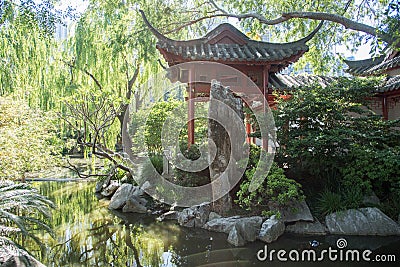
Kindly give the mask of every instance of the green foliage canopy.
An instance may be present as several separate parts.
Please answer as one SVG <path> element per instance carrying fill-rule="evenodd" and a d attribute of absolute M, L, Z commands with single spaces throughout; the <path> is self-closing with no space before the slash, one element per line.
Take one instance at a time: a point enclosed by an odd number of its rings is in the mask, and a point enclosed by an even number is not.
<path fill-rule="evenodd" d="M 376 79 L 351 79 L 343 78 L 326 87 L 315 85 L 293 90 L 290 100 L 279 99 L 278 104 L 278 109 L 274 111 L 276 125 L 278 129 L 277 134 L 280 146 L 275 159 L 282 166 L 286 166 L 289 172 L 293 175 L 310 178 L 304 179 L 304 183 L 316 183 L 328 190 L 342 194 L 345 200 L 350 195 L 356 195 L 356 191 L 362 194 L 370 194 L 373 190 L 382 200 L 395 203 L 399 200 L 400 164 L 400 120 L 385 121 L 368 108 L 368 98 L 374 95 L 373 89 L 380 81 Z M 355 189 L 349 194 L 342 190 Z M 392 210 L 390 215 L 394 215 L 396 211 Z M 386 207 L 393 207 L 389 203 Z"/>

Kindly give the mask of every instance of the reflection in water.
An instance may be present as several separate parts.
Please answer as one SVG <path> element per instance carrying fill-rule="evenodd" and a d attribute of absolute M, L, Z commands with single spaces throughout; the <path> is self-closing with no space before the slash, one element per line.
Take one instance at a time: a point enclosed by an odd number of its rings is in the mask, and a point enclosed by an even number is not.
<path fill-rule="evenodd" d="M 98 200 L 94 194 L 94 183 L 54 182 L 41 182 L 32 184 L 38 188 L 41 193 L 51 198 L 57 206 L 50 223 L 55 233 L 54 239 L 43 232 L 42 236 L 47 246 L 47 250 L 41 252 L 36 244 L 26 240 L 25 247 L 47 266 L 118 266 L 211 266 L 281 266 L 283 262 L 259 262 L 256 258 L 257 251 L 264 248 L 265 243 L 255 242 L 243 247 L 236 248 L 227 243 L 225 234 L 210 232 L 200 229 L 193 229 L 180 227 L 174 222 L 157 222 L 154 217 L 142 214 L 130 214 L 107 210 L 108 200 Z M 294 236 L 285 234 L 277 242 L 268 245 L 268 249 L 299 249 L 309 249 L 309 241 L 314 239 L 322 243 L 316 250 L 322 249 L 336 242 L 337 236 L 317 237 Z M 358 244 L 366 245 L 380 253 L 399 253 L 399 238 L 367 238 L 361 239 L 346 237 L 350 247 L 361 248 Z M 341 262 L 324 262 L 324 266 L 363 266 L 363 262 L 357 263 Z M 285 266 L 310 266 L 309 262 L 294 262 L 285 264 Z"/>
<path fill-rule="evenodd" d="M 125 221 L 114 215 L 107 208 L 107 201 L 97 199 L 94 194 L 94 183 L 68 183 L 45 182 L 33 184 L 40 189 L 41 193 L 51 198 L 57 206 L 57 210 L 54 212 L 51 224 L 55 232 L 55 240 L 47 235 L 42 236 L 49 249 L 36 256 L 45 264 L 49 266 L 163 266 L 174 266 L 172 256 L 168 257 L 163 256 L 165 245 L 162 239 L 158 236 L 160 232 L 144 226 L 147 218 L 143 217 L 138 217 L 132 222 Z M 165 231 L 173 231 L 179 235 L 179 227 L 173 228 Z M 34 243 L 29 245 L 34 247 Z"/>

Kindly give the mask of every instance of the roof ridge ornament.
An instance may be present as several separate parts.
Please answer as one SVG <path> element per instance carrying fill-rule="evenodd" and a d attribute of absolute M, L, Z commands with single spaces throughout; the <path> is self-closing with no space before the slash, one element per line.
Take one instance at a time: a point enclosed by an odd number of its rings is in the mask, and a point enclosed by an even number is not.
<path fill-rule="evenodd" d="M 172 39 L 167 37 L 161 33 L 155 28 L 154 27 L 148 20 L 143 10 L 139 9 L 139 13 L 140 12 L 145 24 L 156 37 L 160 40 L 173 42 L 176 41 Z"/>
<path fill-rule="evenodd" d="M 307 36 L 297 41 L 294 42 L 303 42 L 305 43 L 311 40 L 321 28 L 323 25 L 325 21 L 323 19 L 314 30 Z"/>

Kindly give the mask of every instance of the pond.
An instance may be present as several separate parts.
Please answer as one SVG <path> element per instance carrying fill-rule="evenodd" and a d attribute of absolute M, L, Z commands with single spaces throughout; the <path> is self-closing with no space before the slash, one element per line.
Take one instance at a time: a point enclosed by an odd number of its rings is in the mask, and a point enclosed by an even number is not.
<path fill-rule="evenodd" d="M 274 261 L 258 261 L 257 252 L 265 248 L 265 244 L 261 242 L 255 242 L 243 247 L 234 247 L 227 242 L 226 234 L 210 232 L 200 229 L 192 229 L 181 227 L 172 221 L 160 222 L 156 221 L 154 216 L 122 213 L 108 210 L 108 200 L 97 199 L 94 193 L 94 183 L 88 182 L 36 182 L 32 184 L 39 189 L 41 193 L 52 199 L 58 207 L 53 213 L 51 224 L 55 233 L 54 238 L 47 234 L 41 234 L 47 248 L 40 250 L 38 246 L 27 241 L 24 245 L 42 262 L 48 266 L 183 266 L 281 266 L 283 263 L 274 258 Z M 320 251 L 331 246 L 335 249 L 338 236 L 308 237 L 285 234 L 279 238 L 277 242 L 268 245 L 267 251 L 285 249 L 288 253 L 290 249 L 298 250 L 311 249 Z M 398 237 L 387 237 L 383 238 L 371 237 L 345 237 L 348 243 L 347 248 L 374 250 L 372 255 L 383 254 L 395 255 L 400 262 L 399 250 L 400 246 L 400 241 Z M 348 262 L 333 262 L 325 260 L 324 265 L 329 266 L 361 266 L 366 263 Z M 286 262 L 286 266 L 309 266 L 310 262 Z M 315 248 L 311 248 L 310 243 L 314 239 L 321 244 Z"/>

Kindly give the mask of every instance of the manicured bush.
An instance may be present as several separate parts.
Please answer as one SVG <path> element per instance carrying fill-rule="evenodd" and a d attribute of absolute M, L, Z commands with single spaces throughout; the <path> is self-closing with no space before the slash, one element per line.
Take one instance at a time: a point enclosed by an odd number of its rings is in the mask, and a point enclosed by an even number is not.
<path fill-rule="evenodd" d="M 249 190 L 250 185 L 257 167 L 259 156 L 261 152 L 261 148 L 251 145 L 250 148 L 250 155 L 249 160 L 245 174 L 240 184 L 240 189 L 237 193 L 237 199 L 234 201 L 246 210 L 254 210 L 257 212 L 268 212 L 268 202 L 273 201 L 282 205 L 286 204 L 290 201 L 304 199 L 303 193 L 301 189 L 301 185 L 294 180 L 287 178 L 282 168 L 279 168 L 277 164 L 273 163 L 268 174 L 262 184 L 255 190 L 251 192 Z"/>

